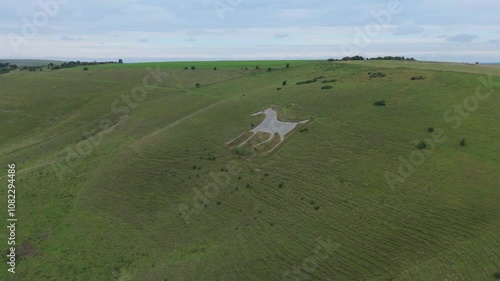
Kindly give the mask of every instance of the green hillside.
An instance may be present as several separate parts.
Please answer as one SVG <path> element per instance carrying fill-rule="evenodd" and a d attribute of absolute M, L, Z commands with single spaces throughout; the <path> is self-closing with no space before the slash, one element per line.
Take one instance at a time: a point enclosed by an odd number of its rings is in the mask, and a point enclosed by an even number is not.
<path fill-rule="evenodd" d="M 17 217 L 17 274 L 8 274 L 5 254 L 0 269 L 0 280 L 117 280 L 121 281 L 146 280 L 491 280 L 500 279 L 500 66 L 463 65 L 423 62 L 371 61 L 351 62 L 290 61 L 290 68 L 285 67 L 287 61 L 265 61 L 257 62 L 213 62 L 114 64 L 40 72 L 14 72 L 0 76 L 0 150 L 2 210 L 0 217 L 6 224 L 7 164 L 16 163 Z M 249 145 L 240 150 L 225 143 L 258 126 L 264 117 L 251 114 L 273 107 L 282 122 L 310 121 L 292 131 L 281 145 L 268 156 Z M 8 232 L 1 231 L 0 251 L 7 253 Z M 384 101 L 386 106 L 374 106 L 377 101 Z M 426 148 L 416 148 L 422 140 Z"/>

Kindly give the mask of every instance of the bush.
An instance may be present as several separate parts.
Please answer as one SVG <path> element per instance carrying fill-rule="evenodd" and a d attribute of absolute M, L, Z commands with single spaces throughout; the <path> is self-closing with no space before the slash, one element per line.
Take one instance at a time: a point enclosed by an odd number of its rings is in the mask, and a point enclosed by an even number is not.
<path fill-rule="evenodd" d="M 426 145 L 425 141 L 421 141 L 417 144 L 417 148 L 420 149 L 425 149 L 427 147 L 427 143 Z"/>
<path fill-rule="evenodd" d="M 217 67 L 214 67 L 213 70 L 216 71 L 217 69 Z"/>
<path fill-rule="evenodd" d="M 282 90 L 282 88 L 277 88 L 277 92 L 278 91 Z"/>
<path fill-rule="evenodd" d="M 337 81 L 336 79 L 333 79 L 329 80 L 324 80 L 320 83 L 333 83 Z"/>
<path fill-rule="evenodd" d="M 373 104 L 376 106 L 386 106 L 386 102 L 384 101 L 377 101 Z"/>
<path fill-rule="evenodd" d="M 330 85 L 325 85 L 327 86 L 324 86 L 321 88 L 322 90 L 331 89 L 334 87 Z"/>
<path fill-rule="evenodd" d="M 419 77 L 412 77 L 411 80 L 424 80 L 425 78 L 421 76 L 417 76 Z"/>
<path fill-rule="evenodd" d="M 466 145 L 466 141 L 464 137 L 460 142 L 461 143 L 459 143 L 461 147 L 467 146 Z"/>
<path fill-rule="evenodd" d="M 83 71 L 88 71 L 89 70 L 86 66 L 85 68 L 84 66 Z"/>
<path fill-rule="evenodd" d="M 196 83 L 196 87 L 199 88 L 200 87 L 200 83 Z"/>
<path fill-rule="evenodd" d="M 287 81 L 283 81 L 282 84 L 284 86 L 288 85 L 287 84 Z"/>
<path fill-rule="evenodd" d="M 188 70 L 190 68 L 186 67 L 185 66 L 184 70 Z"/>
<path fill-rule="evenodd" d="M 297 85 L 300 85 L 313 83 L 317 82 L 317 79 L 312 79 L 308 80 L 299 82 L 297 82 Z"/>
<path fill-rule="evenodd" d="M 431 127 L 426 130 L 430 133 L 433 133 L 434 132 L 434 128 Z"/>
<path fill-rule="evenodd" d="M 256 68 L 258 70 L 261 68 L 257 65 Z"/>
<path fill-rule="evenodd" d="M 270 67 L 268 67 L 267 71 L 270 72 L 272 71 L 272 68 Z"/>
<path fill-rule="evenodd" d="M 192 65 L 191 70 L 195 70 L 196 68 L 197 67 L 193 66 Z"/>
<path fill-rule="evenodd" d="M 373 73 L 368 76 L 371 78 L 381 78 L 386 76 L 386 75 L 380 72 L 376 72 L 378 73 Z"/>
<path fill-rule="evenodd" d="M 320 206 L 315 206 L 314 208 L 316 211 L 320 209 Z"/>
<path fill-rule="evenodd" d="M 286 66 L 286 68 L 290 68 L 290 63 L 287 63 Z"/>
<path fill-rule="evenodd" d="M 242 146 L 235 148 L 235 153 L 239 155 L 246 156 L 244 155 L 249 155 L 251 154 L 251 150 L 250 150 L 246 147 Z"/>

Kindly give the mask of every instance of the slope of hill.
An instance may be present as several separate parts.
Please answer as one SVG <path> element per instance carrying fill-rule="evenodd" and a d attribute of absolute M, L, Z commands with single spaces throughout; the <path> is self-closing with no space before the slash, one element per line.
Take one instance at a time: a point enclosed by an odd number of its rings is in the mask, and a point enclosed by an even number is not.
<path fill-rule="evenodd" d="M 0 267 L 0 280 L 415 280 L 493 280 L 500 272 L 500 181 L 499 112 L 500 72 L 492 66 L 456 66 L 442 63 L 369 61 L 365 62 L 302 62 L 285 69 L 284 63 L 260 62 L 258 71 L 253 62 L 218 65 L 187 71 L 182 66 L 168 67 L 115 65 L 39 72 L 16 72 L 0 77 L 0 123 L 0 166 L 16 163 L 18 273 L 8 274 L 5 261 Z M 293 132 L 268 157 L 250 149 L 231 149 L 225 143 L 259 125 L 264 117 L 251 114 L 274 106 L 281 121 L 311 121 Z M 7 241 L 7 232 L 0 232 L 0 241 Z M 268 136 L 256 136 L 253 146 Z M 2 184 L 0 194 L 7 194 L 7 184 Z M 3 169 L 2 180 L 7 183 L 7 169 Z M 7 243 L 1 243 L 0 251 L 7 252 Z M 386 106 L 374 106 L 375 101 L 385 101 Z M 426 147 L 418 150 L 417 144 L 423 140 Z M 6 211 L 0 217 L 6 221 Z"/>

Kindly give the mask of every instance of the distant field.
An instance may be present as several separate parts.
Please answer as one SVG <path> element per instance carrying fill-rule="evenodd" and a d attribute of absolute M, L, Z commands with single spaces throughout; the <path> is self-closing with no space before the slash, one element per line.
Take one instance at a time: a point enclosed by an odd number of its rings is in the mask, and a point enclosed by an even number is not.
<path fill-rule="evenodd" d="M 107 280 L 123 281 L 205 280 L 497 280 L 500 275 L 500 71 L 494 66 L 420 62 L 373 61 L 353 62 L 298 61 L 247 61 L 243 62 L 192 62 L 92 65 L 87 72 L 79 68 L 37 72 L 16 71 L 0 76 L 0 182 L 0 194 L 4 196 L 0 218 L 6 223 L 7 163 L 17 164 L 17 242 L 19 261 L 16 275 L 8 274 L 5 254 L 0 267 L 0 281 Z M 293 131 L 277 149 L 267 156 L 251 150 L 231 149 L 226 143 L 260 124 L 264 117 L 251 114 L 274 106 L 281 121 L 311 120 Z M 0 231 L 0 252 L 7 253 L 7 231 Z M 157 64 L 162 71 L 153 77 L 147 77 Z M 420 150 L 416 147 L 422 140 L 427 146 Z M 196 65 L 196 71 L 182 69 Z M 387 106 L 373 105 L 383 100 Z M 156 88 L 150 85 L 162 78 Z M 150 86 L 139 88 L 146 81 Z"/>
<path fill-rule="evenodd" d="M 59 64 L 63 63 L 64 61 L 44 60 L 26 60 L 22 59 L 4 60 L 0 59 L 0 63 L 7 63 L 14 64 L 20 66 L 42 66 L 46 65 L 50 63 Z"/>
<path fill-rule="evenodd" d="M 264 70 L 269 67 L 276 68 L 284 68 L 287 63 L 293 64 L 294 66 L 310 63 L 315 61 L 291 60 L 292 61 L 284 60 L 278 61 L 208 61 L 186 62 L 164 62 L 142 63 L 107 64 L 96 66 L 95 67 L 103 69 L 144 69 L 142 68 L 157 66 L 163 69 L 183 69 L 186 67 L 191 68 L 191 66 L 201 69 L 213 69 L 214 67 L 222 69 L 246 68 L 253 69 L 257 66 Z"/>
<path fill-rule="evenodd" d="M 391 68 L 405 68 L 420 69 L 435 70 L 457 72 L 482 74 L 500 76 L 500 65 L 495 65 L 479 64 L 481 65 L 458 63 L 427 62 L 419 62 L 405 61 L 401 62 L 395 61 L 350 61 L 346 62 L 340 62 L 343 63 L 370 66 L 384 67 Z"/>

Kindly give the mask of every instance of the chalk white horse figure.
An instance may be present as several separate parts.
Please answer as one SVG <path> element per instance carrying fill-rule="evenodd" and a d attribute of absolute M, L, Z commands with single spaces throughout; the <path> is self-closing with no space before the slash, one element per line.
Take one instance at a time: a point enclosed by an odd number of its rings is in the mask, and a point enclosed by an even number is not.
<path fill-rule="evenodd" d="M 307 120 L 295 123 L 291 122 L 284 122 L 277 120 L 277 113 L 271 108 L 256 113 L 251 116 L 255 116 L 265 114 L 266 117 L 259 126 L 251 130 L 252 134 L 248 139 L 238 146 L 241 146 L 248 142 L 254 136 L 259 132 L 266 133 L 270 134 L 270 138 L 254 146 L 255 147 L 262 145 L 271 141 L 274 137 L 277 132 L 280 138 L 280 142 L 276 146 L 272 148 L 269 152 L 271 152 L 277 147 L 285 140 L 285 136 L 294 129 L 295 129 L 298 124 L 303 124 L 308 122 L 310 120 Z M 227 143 L 228 144 L 234 141 L 239 138 L 248 132 L 245 132 Z"/>

